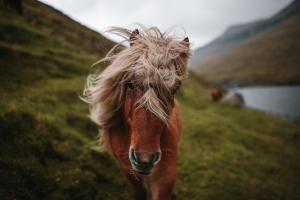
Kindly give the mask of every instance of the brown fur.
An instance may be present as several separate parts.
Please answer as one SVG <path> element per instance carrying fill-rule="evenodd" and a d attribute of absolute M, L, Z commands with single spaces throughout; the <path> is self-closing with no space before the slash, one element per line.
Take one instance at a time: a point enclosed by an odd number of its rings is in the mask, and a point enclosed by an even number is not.
<path fill-rule="evenodd" d="M 147 199 L 146 197 L 152 196 L 148 199 L 157 199 L 166 200 L 171 199 L 172 194 L 175 184 L 177 173 L 177 169 L 176 165 L 178 157 L 178 153 L 181 130 L 181 122 L 179 108 L 175 100 L 170 117 L 170 125 L 168 127 L 159 119 L 143 108 L 136 110 L 132 116 L 128 116 L 127 120 L 128 126 L 126 129 L 116 129 L 113 131 L 104 133 L 108 140 L 108 144 L 114 156 L 118 162 L 120 168 L 132 184 L 135 199 Z M 133 170 L 128 155 L 129 148 L 133 146 L 141 152 L 151 152 L 158 149 L 161 149 L 162 155 L 160 162 L 154 167 L 152 172 L 149 176 L 144 176 L 139 174 Z M 132 96 L 128 96 L 124 110 L 124 115 L 127 116 L 134 108 L 134 102 L 140 97 L 134 95 Z"/>
<path fill-rule="evenodd" d="M 210 96 L 211 94 L 212 101 L 217 102 L 221 100 L 223 96 L 223 91 L 219 88 L 214 88 L 210 90 Z"/>

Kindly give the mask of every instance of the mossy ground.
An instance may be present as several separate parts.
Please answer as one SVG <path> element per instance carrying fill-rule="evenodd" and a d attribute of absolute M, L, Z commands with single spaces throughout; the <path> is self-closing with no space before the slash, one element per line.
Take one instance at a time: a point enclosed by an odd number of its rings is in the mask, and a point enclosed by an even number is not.
<path fill-rule="evenodd" d="M 96 152 L 91 148 L 95 145 L 97 129 L 87 118 L 88 108 L 78 97 L 82 90 L 91 64 L 103 56 L 105 51 L 114 44 L 102 37 L 88 30 L 48 7 L 34 1 L 25 1 L 24 16 L 19 16 L 11 10 L 0 9 L 0 66 L 0 96 L 0 199 L 131 199 L 128 189 L 128 185 L 109 154 Z M 178 96 L 184 124 L 184 133 L 182 138 L 178 180 L 176 188 L 179 199 L 300 199 L 300 194 L 300 128 L 299 124 L 276 118 L 254 111 L 232 107 L 224 104 L 215 104 L 210 101 L 207 85 L 191 74 Z M 90 47 L 90 40 L 94 36 L 102 46 L 101 50 Z M 75 42 L 83 34 L 88 42 L 83 39 Z M 35 16 L 44 16 L 38 20 Z M 69 32 L 64 27 L 74 30 Z M 61 27 L 55 32 L 55 27 Z"/>

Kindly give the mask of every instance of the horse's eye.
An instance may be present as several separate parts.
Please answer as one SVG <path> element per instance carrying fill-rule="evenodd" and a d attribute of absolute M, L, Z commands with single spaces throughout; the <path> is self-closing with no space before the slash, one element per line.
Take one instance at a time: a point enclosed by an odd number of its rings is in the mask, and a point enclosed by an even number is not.
<path fill-rule="evenodd" d="M 180 85 L 176 85 L 178 86 L 174 86 L 171 90 L 172 94 L 175 95 L 176 95 L 176 94 L 180 88 Z"/>
<path fill-rule="evenodd" d="M 134 83 L 132 82 L 128 82 L 127 85 L 128 88 L 132 90 L 134 89 Z"/>
<path fill-rule="evenodd" d="M 171 91 L 172 94 L 175 95 L 179 89 L 179 87 L 177 88 L 173 88 Z"/>
<path fill-rule="evenodd" d="M 181 81 L 180 80 L 176 81 L 176 82 L 171 91 L 174 96 L 180 88 L 181 84 Z"/>

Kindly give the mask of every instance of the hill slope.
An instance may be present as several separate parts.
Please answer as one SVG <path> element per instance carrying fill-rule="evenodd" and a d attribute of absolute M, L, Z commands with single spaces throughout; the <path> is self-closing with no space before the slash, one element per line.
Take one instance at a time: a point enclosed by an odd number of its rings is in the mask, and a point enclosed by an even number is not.
<path fill-rule="evenodd" d="M 97 153 L 90 148 L 95 145 L 97 129 L 90 121 L 87 116 L 88 112 L 87 106 L 79 100 L 78 96 L 82 91 L 86 77 L 92 64 L 104 55 L 114 44 L 99 34 L 87 28 L 72 20 L 53 8 L 33 0 L 26 0 L 24 4 L 24 15 L 20 16 L 11 9 L 0 8 L 0 93 L 1 97 L 0 104 L 0 199 L 121 199 L 125 194 L 117 193 L 127 185 L 109 155 Z"/>
<path fill-rule="evenodd" d="M 300 47 L 299 38 L 300 31 L 299 27 L 300 23 L 299 19 L 300 13 L 300 2 L 296 1 L 273 17 L 269 19 L 256 22 L 231 28 L 222 36 L 214 41 L 209 45 L 195 51 L 194 59 L 202 60 L 194 63 L 193 70 L 205 78 L 210 81 L 225 83 L 256 84 L 297 84 L 300 76 L 299 63 Z M 278 75 L 283 73 L 283 78 Z M 272 76 L 272 80 L 267 78 Z"/>
<path fill-rule="evenodd" d="M 0 59 L 1 67 L 0 80 L 1 84 L 0 93 L 0 199 L 131 199 L 126 181 L 120 173 L 111 157 L 106 153 L 100 153 L 92 149 L 98 129 L 87 118 L 87 106 L 77 98 L 82 90 L 90 65 L 101 57 L 106 50 L 114 44 L 109 41 L 71 20 L 55 10 L 35 1 L 27 0 L 24 4 L 24 17 L 20 16 L 11 10 L 0 9 Z M 300 146 L 300 125 L 252 111 L 234 108 L 223 104 L 212 104 L 207 91 L 209 86 L 191 74 L 178 97 L 183 115 L 184 126 L 179 167 L 179 175 L 176 189 L 179 199 L 220 199 L 262 199 L 299 199 L 300 193 L 300 163 L 298 158 Z M 103 48 L 91 47 L 88 40 L 68 41 L 70 34 L 75 38 L 83 33 L 86 38 L 95 37 Z M 52 36 L 53 27 L 57 27 L 60 33 Z M 44 22 L 36 22 L 37 18 Z"/>

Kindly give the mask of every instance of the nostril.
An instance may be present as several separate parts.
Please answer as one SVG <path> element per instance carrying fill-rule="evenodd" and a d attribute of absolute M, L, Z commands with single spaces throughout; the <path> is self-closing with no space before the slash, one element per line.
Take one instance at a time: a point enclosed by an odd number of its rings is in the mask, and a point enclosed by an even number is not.
<path fill-rule="evenodd" d="M 139 163 L 139 161 L 137 153 L 134 149 L 131 149 L 130 152 L 130 156 L 135 163 Z"/>
<path fill-rule="evenodd" d="M 155 153 L 153 161 L 153 164 L 156 164 L 160 161 L 161 157 L 161 151 L 160 153 L 159 151 Z"/>
<path fill-rule="evenodd" d="M 138 154 L 137 152 L 133 150 L 133 154 L 134 160 L 138 163 L 139 163 L 139 159 Z"/>
<path fill-rule="evenodd" d="M 151 153 L 146 151 L 144 152 L 137 151 L 133 149 L 130 149 L 129 154 L 129 158 L 133 165 L 138 166 L 143 168 L 144 167 L 149 168 L 147 167 L 152 167 L 160 161 L 161 157 L 161 153 L 160 151 L 152 152 Z"/>

